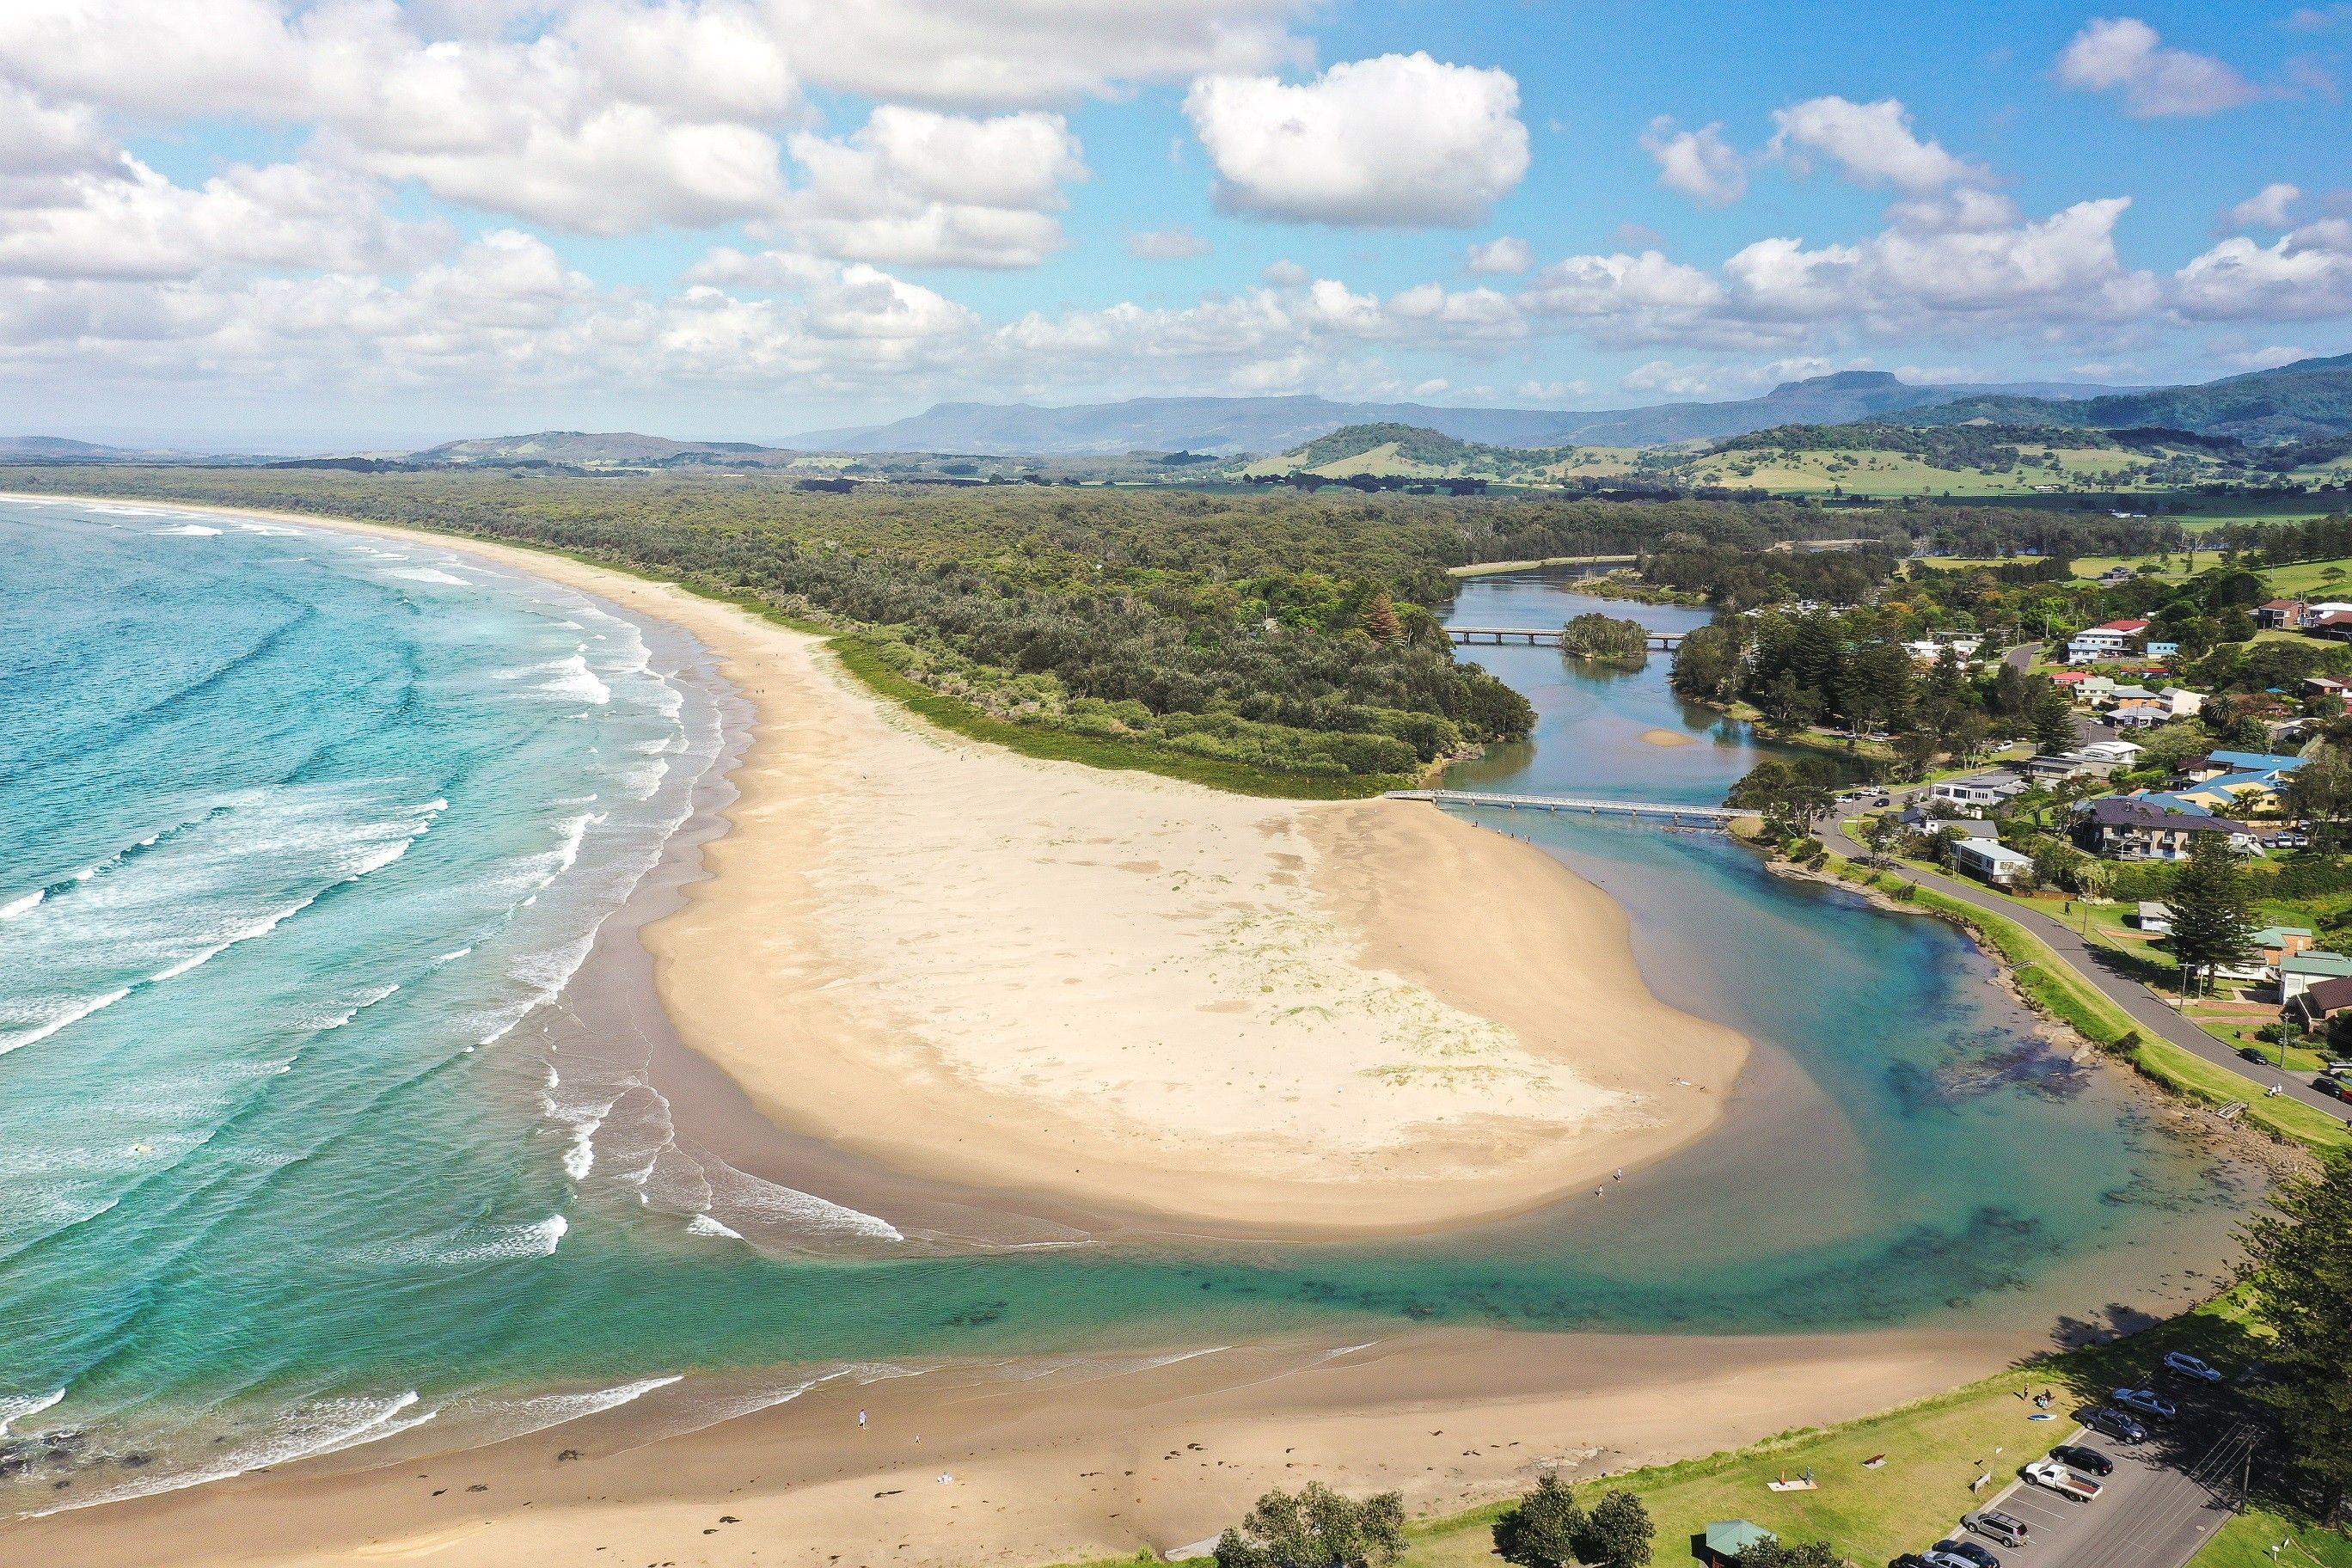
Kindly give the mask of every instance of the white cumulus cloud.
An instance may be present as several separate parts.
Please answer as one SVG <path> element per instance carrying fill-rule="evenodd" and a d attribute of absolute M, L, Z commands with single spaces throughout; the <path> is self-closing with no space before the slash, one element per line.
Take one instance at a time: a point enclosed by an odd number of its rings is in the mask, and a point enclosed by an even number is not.
<path fill-rule="evenodd" d="M 2303 194 L 2299 186 L 2281 182 L 2267 184 L 2254 195 L 2237 204 L 2229 210 L 2226 217 L 2232 226 L 2242 227 L 2284 228 L 2289 224 L 2291 206 Z"/>
<path fill-rule="evenodd" d="M 1659 164 L 1661 184 L 1706 205 L 1723 205 L 1737 201 L 1746 193 L 1748 183 L 1745 158 L 1723 138 L 1719 121 L 1692 131 L 1677 130 L 1672 116 L 1658 116 L 1640 138 L 1640 145 Z"/>
<path fill-rule="evenodd" d="M 1517 117 L 1518 91 L 1507 72 L 1446 64 L 1419 52 L 1338 64 L 1310 82 L 1291 85 L 1271 76 L 1209 76 L 1193 84 L 1184 108 L 1217 173 L 1217 203 L 1223 210 L 1288 221 L 1395 226 L 1467 226 L 1480 222 L 1495 202 L 1516 188 L 1529 165 L 1528 134 Z"/>
<path fill-rule="evenodd" d="M 1984 178 L 1983 167 L 1949 153 L 1936 140 L 1921 140 L 1912 129 L 1910 113 L 1901 100 L 1891 99 L 1864 104 L 1833 95 L 1809 100 L 1773 112 L 1777 129 L 1769 151 L 1802 168 L 1810 153 L 1832 157 L 1851 178 L 1866 184 L 1891 184 L 1910 192 L 1929 191 L 1955 182 Z"/>
<path fill-rule="evenodd" d="M 1526 240 L 1515 237 L 1504 236 L 1469 247 L 1466 258 L 1466 267 L 1470 272 L 1483 274 L 1517 274 L 1528 271 L 1534 264 L 1533 250 Z"/>
<path fill-rule="evenodd" d="M 1025 111 L 982 119 L 887 104 L 875 110 L 861 129 L 842 141 L 804 132 L 791 138 L 791 151 L 805 174 L 805 184 L 782 203 L 775 224 L 821 253 L 844 258 L 902 264 L 1001 268 L 1034 266 L 1067 243 L 1053 211 L 1065 205 L 1064 184 L 1087 177 L 1079 145 L 1060 114 Z"/>
<path fill-rule="evenodd" d="M 2056 79 L 2067 87 L 2088 91 L 2122 90 L 2128 111 L 2137 117 L 2200 116 L 2243 105 L 2261 96 L 2259 90 L 2231 66 L 2217 58 L 2162 44 L 2157 29 L 2135 17 L 2100 17 L 2092 19 L 2071 41 L 2057 61 Z"/>

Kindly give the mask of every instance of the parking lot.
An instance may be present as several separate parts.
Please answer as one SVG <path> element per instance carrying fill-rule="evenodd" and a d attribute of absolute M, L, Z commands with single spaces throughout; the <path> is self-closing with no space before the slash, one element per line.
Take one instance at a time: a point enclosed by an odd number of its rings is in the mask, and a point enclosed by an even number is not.
<path fill-rule="evenodd" d="M 2036 1538 L 2030 1550 L 2012 1553 L 1995 1546 L 2007 1563 L 2036 1568 L 2181 1568 L 2228 1520 L 2243 1464 L 2257 1433 L 2250 1423 L 2229 1422 L 2189 1464 L 2162 1458 L 2166 1444 L 2126 1446 L 2087 1432 L 2068 1440 L 2107 1455 L 2116 1466 L 2097 1500 L 2081 1503 L 2021 1479 L 1982 1508 L 1997 1509 L 2029 1523 Z"/>

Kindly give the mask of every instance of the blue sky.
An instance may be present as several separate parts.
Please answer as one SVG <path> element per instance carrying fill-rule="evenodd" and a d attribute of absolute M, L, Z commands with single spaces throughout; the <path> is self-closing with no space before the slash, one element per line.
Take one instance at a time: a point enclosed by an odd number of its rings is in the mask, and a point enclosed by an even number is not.
<path fill-rule="evenodd" d="M 1426 4 L 1223 0 L 13 0 L 0 14 L 0 420 L 14 432 L 275 447 L 375 446 L 550 425 L 759 440 L 907 414 L 942 398 L 1060 403 L 1171 393 L 1274 394 L 1593 407 L 1753 394 L 1788 377 L 1861 365 L 1942 380 L 2192 381 L 2352 346 L 2352 132 L 2339 92 L 2352 67 L 2352 5 L 2006 5 Z"/>

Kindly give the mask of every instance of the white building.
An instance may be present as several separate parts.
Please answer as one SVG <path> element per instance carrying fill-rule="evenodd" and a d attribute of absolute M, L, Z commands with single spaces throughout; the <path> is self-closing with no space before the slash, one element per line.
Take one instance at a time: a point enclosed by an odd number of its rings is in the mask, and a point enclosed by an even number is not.
<path fill-rule="evenodd" d="M 2032 865 L 2031 857 L 1995 842 L 1966 839 L 1953 843 L 1951 852 L 1957 868 L 1993 886 L 2009 886 Z"/>
<path fill-rule="evenodd" d="M 1932 786 L 1931 797 L 1964 806 L 1997 805 L 2023 792 L 2028 786 L 2021 777 L 2010 773 L 1990 773 L 1969 777 L 1941 781 Z"/>

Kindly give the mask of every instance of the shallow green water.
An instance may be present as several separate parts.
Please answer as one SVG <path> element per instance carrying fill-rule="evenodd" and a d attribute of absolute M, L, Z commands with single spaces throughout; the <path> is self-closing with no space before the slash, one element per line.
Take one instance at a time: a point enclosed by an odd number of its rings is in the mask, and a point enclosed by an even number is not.
<path fill-rule="evenodd" d="M 677 1128 L 638 1042 L 586 1037 L 563 984 L 597 931 L 714 785 L 728 702 L 697 649 L 567 595 L 413 546 L 365 546 L 319 530 L 220 530 L 153 509 L 0 508 L 0 701 L 20 715 L 0 754 L 0 1415 L 15 1507 L 43 1508 L 135 1492 L 398 1435 L 476 1441 L 612 1407 L 682 1372 L 1218 1343 L 1248 1334 L 1458 1321 L 1541 1330 L 1797 1331 L 2095 1313 L 2186 1259 L 2207 1263 L 2249 1184 L 2159 1133 L 2125 1087 L 2050 1054 L 1969 946 L 1947 928 L 1772 879 L 1723 840 L 1523 817 L 1505 821 L 1600 879 L 1632 909 L 1644 969 L 1662 995 L 1748 1032 L 1760 1050 L 1722 1133 L 1609 1194 L 1443 1239 L 1355 1246 L 1055 1246 L 947 1254 L 898 1223 L 736 1172 Z M 1470 783 L 1712 799 L 1748 762 L 1737 734 L 1668 751 L 1633 738 L 1649 726 L 1709 727 L 1664 692 L 1662 662 L 1635 676 L 1582 676 L 1540 649 L 1488 658 L 1544 715 L 1534 746 L 1465 772 Z M 1466 591 L 1463 618 L 1554 626 L 1577 607 L 1556 583 L 1501 579 Z"/>

